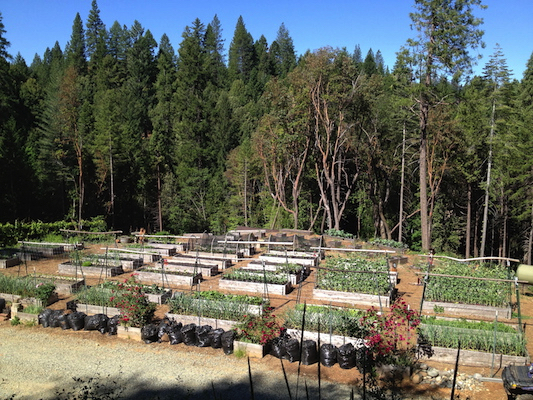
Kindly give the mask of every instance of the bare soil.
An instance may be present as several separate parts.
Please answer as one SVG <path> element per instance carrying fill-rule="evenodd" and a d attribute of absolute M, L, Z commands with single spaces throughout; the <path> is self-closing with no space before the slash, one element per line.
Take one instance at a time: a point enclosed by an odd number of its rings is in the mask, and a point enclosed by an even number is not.
<path fill-rule="evenodd" d="M 408 263 L 398 265 L 399 283 L 397 287 L 401 296 L 415 309 L 419 309 L 422 293 L 422 287 L 418 283 L 417 270 L 412 267 L 422 261 L 416 256 L 410 255 Z M 2 270 L 1 274 L 22 276 L 33 273 L 58 275 L 58 264 L 67 260 L 68 254 L 52 258 L 25 262 L 21 265 Z M 294 290 L 286 296 L 270 296 L 272 306 L 280 310 L 297 302 L 306 302 L 310 304 L 321 302 L 313 300 L 312 292 L 315 282 L 315 269 L 298 290 Z M 456 391 L 456 398 L 465 399 L 501 400 L 507 398 L 501 381 L 482 382 L 481 387 L 474 392 L 470 391 Z M 356 369 L 344 370 L 336 365 L 329 368 L 321 367 L 321 375 L 325 380 L 346 384 L 355 384 L 362 378 Z M 528 346 L 528 354 L 533 350 L 533 331 L 530 327 L 533 314 L 533 297 L 524 292 L 521 298 L 521 307 Z M 430 387 L 426 385 L 416 385 L 408 381 L 404 381 L 402 391 L 411 392 L 413 396 L 424 394 L 431 398 L 450 398 L 450 389 Z M 489 365 L 483 368 L 459 366 L 459 372 L 471 375 L 478 372 L 484 377 L 501 378 L 501 370 L 493 371 Z M 316 375 L 316 366 L 299 366 L 295 363 L 284 365 L 288 373 L 297 373 L 297 368 L 301 369 L 300 374 L 311 377 Z M 218 290 L 219 275 L 207 278 L 194 290 Z M 269 355 L 262 359 L 254 361 L 270 367 L 274 370 L 279 370 L 279 360 Z M 102 335 L 92 335 L 92 339 L 102 345 L 111 345 L 116 338 L 112 336 Z M 62 296 L 48 307 L 54 309 L 66 309 L 66 304 L 73 296 Z M 453 369 L 455 365 L 435 362 L 429 360 L 427 364 L 442 371 Z M 100 244 L 87 245 L 87 253 L 105 253 Z M 158 306 L 156 318 L 163 318 L 168 309 L 167 305 Z M 86 284 L 93 285 L 102 282 L 103 278 L 86 278 Z M 106 279 L 122 281 L 128 278 L 130 274 L 124 274 L 119 276 Z M 50 330 L 50 334 L 57 335 L 65 335 L 62 330 Z M 174 290 L 191 290 L 191 287 L 175 286 Z M 237 268 L 248 262 L 244 261 L 231 268 Z M 0 325 L 10 323 L 7 321 L 0 321 Z"/>

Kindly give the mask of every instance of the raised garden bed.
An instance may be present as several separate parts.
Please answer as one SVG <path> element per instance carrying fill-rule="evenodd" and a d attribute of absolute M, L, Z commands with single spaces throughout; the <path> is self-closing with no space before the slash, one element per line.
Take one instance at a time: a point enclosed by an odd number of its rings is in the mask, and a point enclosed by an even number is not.
<path fill-rule="evenodd" d="M 348 292 L 315 288 L 313 290 L 313 298 L 319 300 L 325 300 L 345 303 L 366 305 L 371 306 L 377 306 L 390 307 L 390 300 L 389 296 L 380 295 L 382 296 L 362 293 Z"/>
<path fill-rule="evenodd" d="M 120 315 L 120 310 L 115 307 L 111 307 L 95 305 L 79 303 L 76 306 L 76 310 L 84 313 L 88 315 L 100 314 L 101 313 L 107 315 L 108 317 L 112 317 L 116 315 Z"/>
<path fill-rule="evenodd" d="M 25 305 L 29 305 L 46 306 L 53 303 L 57 301 L 58 299 L 57 293 L 54 292 L 49 298 L 46 304 L 43 304 L 43 301 L 40 299 L 32 297 L 23 297 L 23 296 L 6 293 L 0 293 L 0 297 L 9 302 L 15 303 L 19 303 Z"/>
<path fill-rule="evenodd" d="M 268 284 L 257 282 L 249 282 L 224 279 L 219 280 L 219 289 L 242 291 L 243 292 L 249 292 L 259 294 L 263 294 L 266 290 L 270 294 L 281 295 L 285 295 L 291 292 L 291 286 L 290 282 L 283 284 Z"/>
<path fill-rule="evenodd" d="M 215 276 L 218 272 L 218 265 L 209 265 L 189 263 L 179 262 L 174 262 L 174 260 L 168 260 L 168 263 L 165 263 L 164 268 L 168 271 L 178 271 L 191 272 L 189 273 L 195 272 L 200 273 L 204 276 Z"/>
<path fill-rule="evenodd" d="M 51 283 L 55 285 L 55 293 L 63 295 L 70 295 L 76 292 L 80 288 L 85 285 L 85 280 L 82 278 L 78 278 L 68 277 L 56 275 L 38 275 L 36 276 L 32 276 L 32 278 L 39 282 Z"/>
<path fill-rule="evenodd" d="M 329 332 L 321 332 L 320 335 L 316 332 L 308 331 L 303 331 L 303 340 L 313 340 L 318 343 L 319 338 L 321 344 L 325 343 L 329 343 L 334 345 L 338 347 L 347 343 L 351 343 L 357 348 L 363 346 L 365 342 L 364 339 L 344 336 L 340 335 L 332 334 L 327 333 Z M 302 336 L 302 331 L 297 329 L 287 329 L 287 333 L 293 338 L 301 340 Z"/>
<path fill-rule="evenodd" d="M 157 253 L 145 250 L 145 251 L 130 249 L 107 248 L 109 249 L 106 249 L 114 254 L 118 254 L 119 257 L 131 257 L 132 255 L 136 255 L 141 258 L 144 263 L 149 263 L 156 262 L 161 260 L 161 255 Z M 101 249 L 106 250 L 105 247 Z"/>
<path fill-rule="evenodd" d="M 175 255 L 176 254 L 176 250 L 174 245 L 171 245 L 174 247 L 165 248 L 167 247 L 159 247 L 159 245 L 155 246 L 156 245 L 145 244 L 144 248 L 140 248 L 132 247 L 129 249 L 136 250 L 142 252 L 144 251 L 148 253 L 157 254 L 161 256 L 166 256 L 166 257 Z"/>
<path fill-rule="evenodd" d="M 443 308 L 445 314 L 468 316 L 474 316 L 493 319 L 497 316 L 500 318 L 510 319 L 512 314 L 511 307 L 495 307 L 489 306 L 457 303 L 453 303 L 430 301 L 424 301 L 422 305 L 422 313 L 433 314 L 436 306 L 438 308 Z"/>
<path fill-rule="evenodd" d="M 270 350 L 270 345 L 264 345 L 246 342 L 235 340 L 233 346 L 234 344 L 234 351 L 240 351 L 244 352 L 248 357 L 257 358 L 262 358 L 268 354 Z"/>
<path fill-rule="evenodd" d="M 503 355 L 504 354 L 495 354 L 494 358 L 492 353 L 467 350 L 461 350 L 459 357 L 459 365 L 465 366 L 482 367 L 491 367 L 494 359 L 494 368 L 501 369 L 507 365 L 512 364 L 521 365 L 525 365 L 529 363 L 529 358 L 527 357 Z M 432 349 L 434 353 L 431 358 L 423 357 L 419 358 L 422 360 L 429 360 L 437 362 L 453 364 L 456 362 L 457 354 L 457 349 L 451 349 L 433 346 Z"/>
<path fill-rule="evenodd" d="M 146 283 L 153 283 L 167 285 L 186 285 L 191 286 L 197 284 L 201 279 L 201 274 L 189 275 L 184 275 L 173 273 L 170 271 L 141 269 L 136 272 L 136 278 L 139 282 Z"/>
<path fill-rule="evenodd" d="M 269 263 L 280 264 L 293 264 L 304 265 L 312 267 L 316 267 L 318 265 L 319 257 L 311 255 L 303 256 L 295 256 L 287 254 L 287 256 L 283 255 L 266 253 L 268 254 L 259 255 L 259 259 Z"/>
<path fill-rule="evenodd" d="M 125 272 L 121 266 L 106 266 L 102 265 L 92 266 L 83 266 L 75 265 L 69 262 L 59 264 L 58 269 L 58 273 L 67 275 L 72 276 L 81 275 L 91 277 L 111 277 L 123 274 Z"/>
<path fill-rule="evenodd" d="M 279 270 L 284 266 L 281 264 L 270 264 L 252 263 L 247 264 L 249 265 L 239 268 L 243 270 L 256 272 L 260 274 L 263 270 L 273 272 L 277 272 L 284 273 Z M 291 272 L 286 272 L 289 279 L 291 285 L 295 286 L 308 275 L 310 271 L 309 267 L 307 267 L 302 270 L 301 268 L 298 272 L 293 273 Z"/>
<path fill-rule="evenodd" d="M 145 296 L 150 302 L 155 303 L 160 305 L 166 303 L 166 301 L 172 297 L 172 290 L 168 289 L 164 289 L 162 293 L 144 293 Z"/>
<path fill-rule="evenodd" d="M 20 264 L 21 262 L 20 258 L 17 255 L 16 257 L 4 258 L 0 258 L 0 269 L 3 269 L 12 267 Z"/>
<path fill-rule="evenodd" d="M 99 264 L 111 266 L 121 266 L 125 272 L 132 272 L 139 268 L 143 265 L 143 260 L 141 257 L 137 258 L 130 258 L 122 257 L 118 258 L 110 257 L 106 258 L 105 257 L 101 258 L 94 259 Z"/>
<path fill-rule="evenodd" d="M 214 329 L 221 328 L 225 330 L 230 330 L 235 327 L 239 323 L 236 321 L 226 320 L 189 315 L 166 313 L 166 317 L 176 322 L 180 322 L 184 325 L 194 323 L 199 326 L 205 325 L 209 325 Z"/>
<path fill-rule="evenodd" d="M 185 254 L 181 254 L 180 256 L 184 256 L 195 257 L 203 259 L 214 260 L 220 260 L 225 261 L 231 263 L 224 268 L 231 267 L 231 264 L 236 264 L 242 256 L 237 255 L 233 253 L 222 253 L 198 251 L 192 251 Z"/>
<path fill-rule="evenodd" d="M 221 259 L 210 257 L 202 256 L 204 257 L 197 257 L 192 254 L 181 254 L 168 259 L 167 258 L 168 262 L 185 263 L 193 263 L 197 262 L 203 265 L 215 265 L 220 270 L 224 270 L 230 267 L 232 264 L 231 260 L 227 259 Z"/>

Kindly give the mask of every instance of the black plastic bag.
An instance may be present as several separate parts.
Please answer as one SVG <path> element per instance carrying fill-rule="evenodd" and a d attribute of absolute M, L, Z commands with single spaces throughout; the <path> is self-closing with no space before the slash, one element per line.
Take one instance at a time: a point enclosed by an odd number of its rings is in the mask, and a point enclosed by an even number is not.
<path fill-rule="evenodd" d="M 321 364 L 327 367 L 330 367 L 334 365 L 337 361 L 337 347 L 332 344 L 322 344 L 320 350 L 320 360 Z"/>
<path fill-rule="evenodd" d="M 223 350 L 225 355 L 229 355 L 233 353 L 234 349 L 234 344 L 235 332 L 234 330 L 230 330 L 224 332 L 221 337 L 221 341 L 222 347 Z"/>
<path fill-rule="evenodd" d="M 209 347 L 211 344 L 211 338 L 209 334 L 212 329 L 212 327 L 208 325 L 205 325 L 201 326 L 197 326 L 196 329 L 196 334 L 197 338 L 196 345 L 199 347 Z"/>
<path fill-rule="evenodd" d="M 183 335 L 183 343 L 188 346 L 195 346 L 197 341 L 196 328 L 196 324 L 192 323 L 190 324 L 184 325 L 181 330 L 181 331 Z"/>
<path fill-rule="evenodd" d="M 51 328 L 56 328 L 60 327 L 60 318 L 63 313 L 63 311 L 61 310 L 53 310 L 50 314 L 48 318 L 49 326 Z"/>
<path fill-rule="evenodd" d="M 364 371 L 365 365 L 369 365 L 371 362 L 372 354 L 368 349 L 367 347 L 363 346 L 362 346 L 356 349 L 356 366 L 359 371 L 362 372 Z"/>
<path fill-rule="evenodd" d="M 285 349 L 285 355 L 282 357 L 292 363 L 300 360 L 300 345 L 298 340 L 294 338 L 288 338 L 283 340 L 284 345 Z"/>
<path fill-rule="evenodd" d="M 71 300 L 66 303 L 66 309 L 71 311 L 76 313 L 77 309 L 78 300 Z"/>
<path fill-rule="evenodd" d="M 159 341 L 158 332 L 159 331 L 158 327 L 154 324 L 149 324 L 144 326 L 143 326 L 141 330 L 141 340 L 142 340 L 147 344 Z"/>
<path fill-rule="evenodd" d="M 108 319 L 107 324 L 107 329 L 108 335 L 117 335 L 117 331 L 120 319 L 120 315 L 116 315 Z"/>
<path fill-rule="evenodd" d="M 161 342 L 161 340 L 165 334 L 169 335 L 168 334 L 171 328 L 171 323 L 169 319 L 168 318 L 164 318 L 160 323 L 158 327 L 158 341 Z"/>
<path fill-rule="evenodd" d="M 70 324 L 67 317 L 69 315 L 63 313 L 58 316 L 59 326 L 63 330 L 71 329 L 70 328 Z"/>
<path fill-rule="evenodd" d="M 341 369 L 350 369 L 356 367 L 356 359 L 357 355 L 356 350 L 352 343 L 347 343 L 337 348 L 337 360 Z"/>
<path fill-rule="evenodd" d="M 211 341 L 211 347 L 216 349 L 218 348 L 222 348 L 222 345 L 221 338 L 224 331 L 222 328 L 218 328 L 210 331 L 209 333 Z"/>
<path fill-rule="evenodd" d="M 301 363 L 304 365 L 310 365 L 314 364 L 318 362 L 318 354 L 316 342 L 313 340 L 305 340 L 302 342 L 302 346 Z"/>
<path fill-rule="evenodd" d="M 70 327 L 75 331 L 83 330 L 85 325 L 85 318 L 87 317 L 85 313 L 81 312 L 74 312 L 67 315 L 67 318 L 69 322 Z"/>
<path fill-rule="evenodd" d="M 182 323 L 180 322 L 178 323 L 172 323 L 169 329 L 168 335 L 169 339 L 170 345 L 174 345 L 179 344 L 183 342 L 183 335 L 181 331 L 182 327 Z"/>
<path fill-rule="evenodd" d="M 109 318 L 104 314 L 100 313 L 95 315 L 87 316 L 85 319 L 84 330 L 89 331 L 96 330 L 103 334 L 106 333 L 107 327 L 107 323 Z"/>
<path fill-rule="evenodd" d="M 277 337 L 273 339 L 272 338 L 269 354 L 275 357 L 280 359 L 285 357 L 286 355 L 284 339 L 281 337 Z"/>
<path fill-rule="evenodd" d="M 49 326 L 49 317 L 53 310 L 51 309 L 45 308 L 38 316 L 38 321 L 44 328 L 48 328 Z"/>

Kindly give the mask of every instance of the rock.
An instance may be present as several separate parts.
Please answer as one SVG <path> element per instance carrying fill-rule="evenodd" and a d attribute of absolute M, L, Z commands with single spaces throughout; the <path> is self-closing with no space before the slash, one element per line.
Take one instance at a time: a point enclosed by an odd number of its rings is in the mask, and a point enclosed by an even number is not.
<path fill-rule="evenodd" d="M 431 377 L 436 377 L 440 375 L 440 372 L 435 368 L 429 368 L 427 371 L 428 376 Z"/>
<path fill-rule="evenodd" d="M 478 382 L 482 380 L 482 375 L 478 373 L 476 373 L 472 376 L 474 380 L 478 381 Z"/>
<path fill-rule="evenodd" d="M 420 363 L 418 366 L 419 369 L 423 371 L 429 370 L 428 369 L 428 365 L 424 363 Z"/>
<path fill-rule="evenodd" d="M 418 373 L 416 373 L 411 376 L 411 380 L 414 384 L 418 384 L 423 381 L 423 376 L 422 376 Z"/>

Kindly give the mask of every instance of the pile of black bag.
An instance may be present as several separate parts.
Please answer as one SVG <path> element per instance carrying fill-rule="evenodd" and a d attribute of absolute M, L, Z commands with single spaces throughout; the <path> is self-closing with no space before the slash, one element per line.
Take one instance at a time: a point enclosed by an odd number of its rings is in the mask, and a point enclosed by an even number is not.
<path fill-rule="evenodd" d="M 222 348 L 225 354 L 229 355 L 233 353 L 233 344 L 235 336 L 235 330 L 224 331 L 221 327 L 213 329 L 210 325 L 197 325 L 193 323 L 184 325 L 180 322 L 178 322 L 165 318 L 158 324 L 148 324 L 141 329 L 141 339 L 146 343 L 161 343 L 164 335 L 167 335 L 170 345 L 174 345 L 182 343 L 188 346 L 205 347 L 209 347 L 217 349 Z"/>
<path fill-rule="evenodd" d="M 315 340 L 303 340 L 302 344 L 296 339 L 285 333 L 272 341 L 270 352 L 271 355 L 281 359 L 285 359 L 291 362 L 299 361 L 304 365 L 311 365 L 320 362 L 323 366 L 330 367 L 338 363 L 341 369 L 350 369 L 356 367 L 361 368 L 367 356 L 365 346 L 360 346 L 356 347 L 351 343 L 347 343 L 338 347 L 332 344 L 327 343 L 321 344 L 319 349 Z"/>
<path fill-rule="evenodd" d="M 64 330 L 71 329 L 75 331 L 85 330 L 86 331 L 98 331 L 103 334 L 116 335 L 119 321 L 119 316 L 117 315 L 111 318 L 104 314 L 86 315 L 85 313 L 76 311 L 72 312 L 66 312 L 62 310 L 54 310 L 46 308 L 38 316 L 38 322 L 45 328 L 61 328 Z"/>

